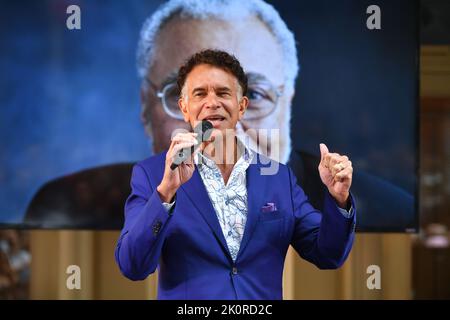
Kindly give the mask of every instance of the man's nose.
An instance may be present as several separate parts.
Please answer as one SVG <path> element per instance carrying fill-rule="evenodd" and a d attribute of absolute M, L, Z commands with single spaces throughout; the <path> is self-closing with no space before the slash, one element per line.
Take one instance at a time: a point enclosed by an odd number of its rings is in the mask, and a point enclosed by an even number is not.
<path fill-rule="evenodd" d="M 209 93 L 206 98 L 205 104 L 204 106 L 208 108 L 215 109 L 219 108 L 220 106 L 220 104 L 215 93 Z"/>

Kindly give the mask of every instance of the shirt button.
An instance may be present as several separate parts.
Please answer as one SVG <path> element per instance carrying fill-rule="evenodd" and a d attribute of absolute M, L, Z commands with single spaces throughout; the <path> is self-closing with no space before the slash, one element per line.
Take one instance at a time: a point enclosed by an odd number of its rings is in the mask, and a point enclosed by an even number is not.
<path fill-rule="evenodd" d="M 232 235 L 232 231 L 229 231 L 228 234 L 230 237 Z"/>
<path fill-rule="evenodd" d="M 235 275 L 239 272 L 238 271 L 236 267 L 233 267 L 232 270 L 232 274 Z"/>

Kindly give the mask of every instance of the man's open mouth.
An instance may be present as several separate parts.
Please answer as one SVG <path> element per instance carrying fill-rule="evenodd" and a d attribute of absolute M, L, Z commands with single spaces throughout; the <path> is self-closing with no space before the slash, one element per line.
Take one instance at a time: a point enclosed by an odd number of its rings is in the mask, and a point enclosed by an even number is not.
<path fill-rule="evenodd" d="M 209 116 L 205 118 L 204 119 L 204 120 L 213 121 L 221 121 L 225 120 L 225 117 L 220 116 L 216 115 L 214 116 Z"/>

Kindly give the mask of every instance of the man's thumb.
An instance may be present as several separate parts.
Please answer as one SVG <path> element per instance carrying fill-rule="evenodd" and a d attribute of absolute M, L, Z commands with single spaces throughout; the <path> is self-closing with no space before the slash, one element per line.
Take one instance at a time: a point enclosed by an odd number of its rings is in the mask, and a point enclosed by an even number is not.
<path fill-rule="evenodd" d="M 329 151 L 326 145 L 322 143 L 320 145 L 321 158 L 321 162 L 324 158 L 324 157 Z"/>

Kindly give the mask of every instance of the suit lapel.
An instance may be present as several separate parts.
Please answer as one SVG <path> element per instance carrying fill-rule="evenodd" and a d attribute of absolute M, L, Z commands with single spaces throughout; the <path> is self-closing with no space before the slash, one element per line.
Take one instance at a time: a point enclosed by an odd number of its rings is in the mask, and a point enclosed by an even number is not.
<path fill-rule="evenodd" d="M 228 249 L 228 246 L 224 237 L 223 232 L 212 204 L 202 180 L 196 166 L 195 170 L 192 177 L 189 181 L 182 185 L 183 190 L 196 208 L 200 212 L 204 219 L 212 230 L 216 238 L 222 246 L 225 251 L 231 260 L 231 256 Z"/>
<path fill-rule="evenodd" d="M 265 196 L 266 192 L 267 185 L 264 180 L 264 176 L 261 175 L 260 168 L 261 167 L 259 161 L 255 164 L 251 164 L 247 169 L 246 176 L 247 198 L 248 211 L 247 215 L 247 219 L 244 232 L 243 238 L 241 242 L 239 251 L 236 260 L 238 260 L 243 253 L 252 235 L 259 218 L 260 209 L 264 205 L 263 200 Z M 255 157 L 259 157 L 259 154 L 255 153 Z"/>

